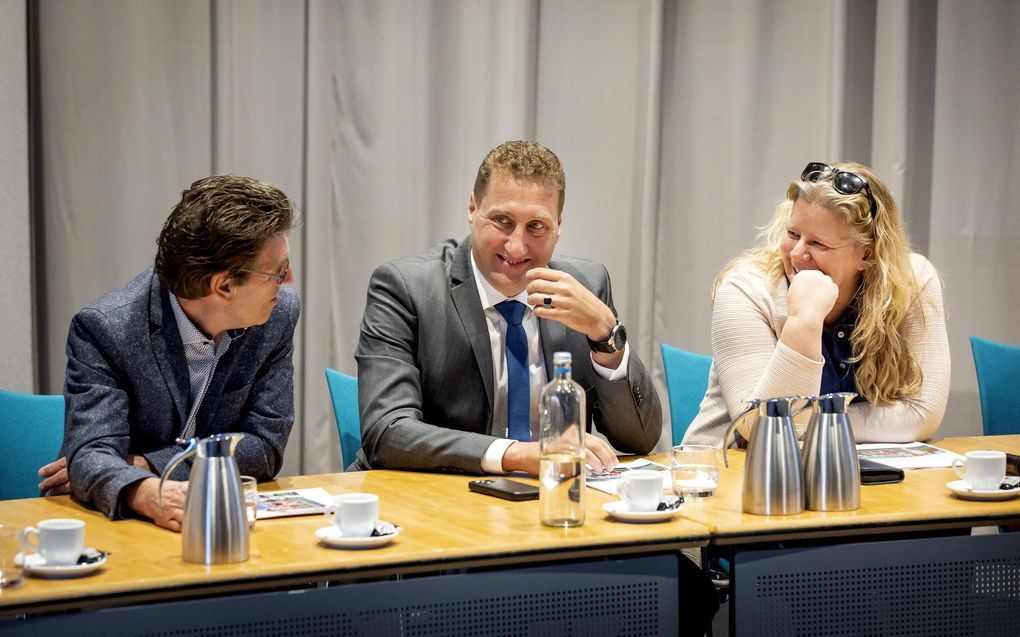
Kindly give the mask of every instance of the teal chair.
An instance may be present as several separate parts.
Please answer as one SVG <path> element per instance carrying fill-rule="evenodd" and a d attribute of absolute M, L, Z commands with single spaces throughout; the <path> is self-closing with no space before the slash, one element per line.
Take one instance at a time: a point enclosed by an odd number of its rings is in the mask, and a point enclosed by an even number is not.
<path fill-rule="evenodd" d="M 971 335 L 970 339 L 977 376 L 983 424 L 984 435 L 1020 434 L 1020 403 L 1016 397 L 1017 383 L 1020 378 L 1020 346 L 1005 344 Z"/>
<path fill-rule="evenodd" d="M 332 401 L 340 442 L 343 465 L 345 469 L 354 461 L 356 453 L 361 446 L 360 417 L 359 410 L 357 378 L 346 375 L 330 368 L 325 368 L 325 374 Z"/>
<path fill-rule="evenodd" d="M 680 444 L 689 426 L 699 411 L 700 404 L 706 392 L 712 360 L 710 356 L 692 353 L 663 343 L 660 346 L 668 392 L 671 420 L 673 445 Z"/>
<path fill-rule="evenodd" d="M 39 495 L 38 485 L 41 480 L 37 473 L 40 467 L 57 459 L 63 441 L 64 423 L 64 400 L 62 395 L 41 395 L 21 394 L 0 390 L 0 500 L 35 497 Z"/>

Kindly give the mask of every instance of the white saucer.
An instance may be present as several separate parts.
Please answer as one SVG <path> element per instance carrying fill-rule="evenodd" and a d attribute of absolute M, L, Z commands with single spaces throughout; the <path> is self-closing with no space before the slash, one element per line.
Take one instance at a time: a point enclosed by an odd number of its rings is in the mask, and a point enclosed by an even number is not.
<path fill-rule="evenodd" d="M 680 509 L 682 505 L 677 505 L 662 511 L 639 512 L 629 510 L 626 505 L 621 499 L 603 504 L 603 509 L 613 517 L 618 520 L 626 522 L 641 523 L 652 523 L 666 521 L 673 517 Z M 665 499 L 666 504 L 671 504 L 675 503 L 677 499 L 673 496 Z"/>
<path fill-rule="evenodd" d="M 83 550 L 82 555 L 90 558 L 89 562 L 70 565 L 48 565 L 42 556 L 36 553 L 31 553 L 26 556 L 20 552 L 15 556 L 16 563 L 22 565 L 25 573 L 33 576 L 49 578 L 71 578 L 84 576 L 93 573 L 103 566 L 107 562 L 108 553 L 88 547 Z"/>
<path fill-rule="evenodd" d="M 956 480 L 945 484 L 956 496 L 962 499 L 986 501 L 995 501 L 1011 499 L 1020 496 L 1020 489 L 1016 489 L 1004 490 L 1000 489 L 986 490 L 972 490 L 966 481 L 962 480 Z"/>
<path fill-rule="evenodd" d="M 365 537 L 344 537 L 335 525 L 331 525 L 320 528 L 315 531 L 316 537 L 326 545 L 334 548 L 355 549 L 375 548 L 389 543 L 400 534 L 402 528 L 380 520 L 376 524 L 377 535 Z"/>

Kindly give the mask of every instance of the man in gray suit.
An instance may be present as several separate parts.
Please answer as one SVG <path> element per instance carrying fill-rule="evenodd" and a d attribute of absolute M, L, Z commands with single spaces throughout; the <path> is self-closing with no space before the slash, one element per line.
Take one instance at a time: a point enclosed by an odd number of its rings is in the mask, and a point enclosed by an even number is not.
<path fill-rule="evenodd" d="M 551 374 L 553 352 L 572 352 L 574 379 L 586 389 L 588 418 L 613 446 L 594 436 L 586 436 L 586 462 L 595 473 L 616 465 L 614 447 L 623 452 L 648 453 L 661 435 L 661 404 L 642 363 L 626 343 L 626 331 L 616 318 L 608 272 L 600 263 L 552 255 L 562 227 L 565 179 L 559 160 L 550 150 L 534 142 L 512 141 L 493 148 L 482 162 L 467 207 L 470 238 L 444 241 L 424 253 L 380 266 L 372 276 L 357 351 L 362 448 L 352 467 L 419 469 L 469 473 L 538 472 L 538 445 L 527 424 L 537 425 L 536 396 Z M 526 357 L 506 353 L 512 330 L 522 328 L 521 352 L 526 338 Z M 522 379 L 515 390 L 514 365 L 526 370 Z M 519 311 L 516 318 L 503 316 L 507 302 Z"/>
<path fill-rule="evenodd" d="M 292 204 L 280 190 L 254 179 L 229 175 L 208 177 L 192 184 L 166 220 L 159 237 L 155 264 L 130 282 L 79 311 L 72 320 L 67 341 L 67 365 L 64 390 L 66 411 L 63 457 L 39 470 L 44 493 L 73 492 L 74 496 L 116 520 L 134 512 L 172 530 L 180 530 L 189 467 L 182 464 L 165 484 L 162 505 L 158 501 L 158 476 L 188 439 L 224 432 L 243 432 L 236 454 L 241 472 L 264 481 L 278 473 L 293 420 L 293 335 L 301 307 L 297 295 L 281 285 L 293 281 L 287 236 L 295 219 Z"/>

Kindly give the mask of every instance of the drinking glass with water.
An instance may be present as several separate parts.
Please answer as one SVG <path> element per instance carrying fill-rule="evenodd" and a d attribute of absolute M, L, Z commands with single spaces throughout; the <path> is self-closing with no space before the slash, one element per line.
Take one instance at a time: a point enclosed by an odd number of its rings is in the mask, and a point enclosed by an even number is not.
<path fill-rule="evenodd" d="M 672 477 L 674 493 L 687 499 L 712 496 L 716 490 L 719 473 L 716 457 L 718 451 L 715 447 L 699 445 L 679 445 L 672 448 Z"/>

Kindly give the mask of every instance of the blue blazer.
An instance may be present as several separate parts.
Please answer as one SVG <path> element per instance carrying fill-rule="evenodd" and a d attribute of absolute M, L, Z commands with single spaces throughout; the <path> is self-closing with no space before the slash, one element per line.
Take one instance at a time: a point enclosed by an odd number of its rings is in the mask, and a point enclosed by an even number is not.
<path fill-rule="evenodd" d="M 68 458 L 70 484 L 75 497 L 117 520 L 128 514 L 120 496 L 125 487 L 154 474 L 127 462 L 128 453 L 142 454 L 160 474 L 181 447 L 174 441 L 182 430 L 192 405 L 188 367 L 169 296 L 151 267 L 130 282 L 80 310 L 71 321 L 66 348 L 64 455 Z M 238 446 L 236 456 L 242 473 L 264 480 L 274 477 L 281 467 L 284 449 L 294 420 L 293 395 L 293 335 L 300 311 L 300 299 L 289 288 L 281 288 L 276 305 L 267 323 L 240 331 L 218 363 L 197 417 L 195 436 L 203 437 L 222 432 L 242 432 L 247 434 Z M 191 465 L 183 462 L 170 478 L 186 481 Z"/>

